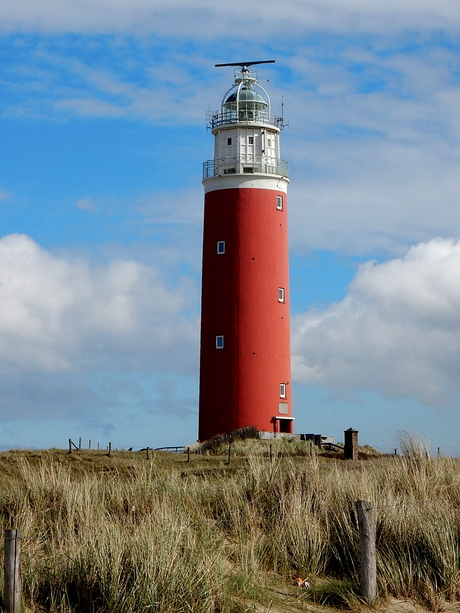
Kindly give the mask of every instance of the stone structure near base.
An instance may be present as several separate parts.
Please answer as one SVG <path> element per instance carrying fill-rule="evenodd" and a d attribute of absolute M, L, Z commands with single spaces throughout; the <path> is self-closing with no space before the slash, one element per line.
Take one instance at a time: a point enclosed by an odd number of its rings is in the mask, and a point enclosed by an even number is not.
<path fill-rule="evenodd" d="M 348 428 L 350 429 L 344 431 L 344 451 L 345 459 L 354 460 L 358 460 L 358 432 L 352 428 Z"/>

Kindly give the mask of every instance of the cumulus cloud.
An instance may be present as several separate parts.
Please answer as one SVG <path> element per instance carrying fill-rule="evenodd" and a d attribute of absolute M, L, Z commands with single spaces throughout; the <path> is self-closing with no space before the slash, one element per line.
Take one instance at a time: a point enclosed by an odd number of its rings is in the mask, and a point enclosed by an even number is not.
<path fill-rule="evenodd" d="M 293 378 L 304 383 L 322 383 L 335 389 L 377 389 L 387 396 L 410 396 L 429 406 L 448 405 L 450 395 L 460 391 L 459 369 L 460 365 L 460 241 L 437 238 L 411 248 L 404 257 L 381 263 L 369 262 L 361 266 L 344 300 L 333 304 L 323 311 L 311 311 L 293 318 Z"/>
<path fill-rule="evenodd" d="M 15 234 L 0 238 L 0 372 L 14 376 L 26 373 L 42 373 L 46 375 L 94 373 L 109 370 L 121 372 L 168 372 L 186 373 L 193 370 L 198 339 L 198 318 L 193 309 L 197 301 L 196 290 L 192 282 L 184 278 L 178 278 L 173 286 L 168 286 L 156 265 L 147 266 L 135 261 L 113 260 L 107 266 L 91 267 L 84 260 L 73 260 L 52 255 L 27 236 Z"/>

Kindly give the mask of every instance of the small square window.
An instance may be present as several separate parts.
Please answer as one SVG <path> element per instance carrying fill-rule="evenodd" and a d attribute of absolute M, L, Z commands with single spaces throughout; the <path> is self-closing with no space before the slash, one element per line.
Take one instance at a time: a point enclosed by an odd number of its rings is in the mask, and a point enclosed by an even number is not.
<path fill-rule="evenodd" d="M 225 241 L 217 241 L 217 254 L 220 255 L 225 254 Z"/>
<path fill-rule="evenodd" d="M 249 145 L 253 145 L 254 143 L 254 138 L 253 136 L 249 136 L 248 139 L 248 143 Z"/>
<path fill-rule="evenodd" d="M 276 202 L 276 206 L 277 210 L 283 210 L 283 197 L 279 195 L 278 194 Z"/>
<path fill-rule="evenodd" d="M 280 302 L 284 303 L 285 301 L 285 292 L 284 288 L 280 287 L 278 289 L 278 302 Z"/>
<path fill-rule="evenodd" d="M 222 335 L 217 335 L 216 338 L 216 349 L 223 349 L 224 347 L 224 336 Z"/>
<path fill-rule="evenodd" d="M 227 139 L 227 144 L 228 146 L 232 145 L 232 138 L 230 137 L 228 138 Z"/>
<path fill-rule="evenodd" d="M 280 398 L 286 398 L 286 384 L 284 383 L 280 383 Z"/>

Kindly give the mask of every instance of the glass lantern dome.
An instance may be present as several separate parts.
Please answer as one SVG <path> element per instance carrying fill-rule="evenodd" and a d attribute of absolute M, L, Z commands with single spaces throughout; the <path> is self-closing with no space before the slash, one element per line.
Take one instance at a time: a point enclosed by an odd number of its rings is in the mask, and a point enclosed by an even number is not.
<path fill-rule="evenodd" d="M 267 115 L 269 103 L 257 92 L 251 88 L 242 86 L 235 91 L 225 100 L 223 107 L 223 111 L 225 115 L 237 118 L 240 121 L 252 121 L 256 119 L 262 119 Z"/>
<path fill-rule="evenodd" d="M 235 63 L 231 64 L 219 64 L 215 66 L 240 66 L 241 68 L 235 71 L 235 81 L 233 86 L 227 91 L 222 100 L 220 111 L 210 115 L 210 125 L 213 131 L 221 126 L 230 124 L 249 123 L 267 124 L 275 126 L 279 131 L 283 126 L 283 118 L 271 116 L 271 104 L 269 95 L 263 86 L 258 83 L 256 71 L 249 68 L 252 64 L 269 63 L 265 62 Z"/>

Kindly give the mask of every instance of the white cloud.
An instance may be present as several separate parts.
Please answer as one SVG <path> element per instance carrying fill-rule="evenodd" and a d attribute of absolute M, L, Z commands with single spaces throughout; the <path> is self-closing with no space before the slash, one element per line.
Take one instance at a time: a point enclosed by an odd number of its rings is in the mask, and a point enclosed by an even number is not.
<path fill-rule="evenodd" d="M 304 173 L 298 162 L 292 165 L 289 193 L 290 204 L 291 246 L 297 254 L 316 249 L 334 250 L 349 254 L 383 254 L 398 255 L 410 245 L 437 235 L 443 236 L 460 235 L 460 211 L 458 205 L 458 194 L 460 190 L 460 178 L 457 171 L 460 160 L 458 147 L 437 143 L 427 136 L 424 144 L 399 143 L 390 139 L 371 137 L 367 139 L 344 141 L 329 139 L 320 145 L 314 143 L 309 151 L 310 165 L 307 161 Z"/>
<path fill-rule="evenodd" d="M 459 371 L 460 367 L 460 241 L 434 239 L 411 248 L 404 257 L 380 264 L 369 262 L 360 268 L 346 298 L 323 311 L 312 311 L 293 319 L 293 378 L 304 383 L 319 383 L 338 389 L 377 389 L 387 396 L 412 396 L 427 405 L 438 406 L 448 403 L 450 395 L 460 391 Z"/>
<path fill-rule="evenodd" d="M 83 374 L 101 372 L 105 369 L 125 373 L 139 371 L 150 373 L 168 372 L 187 373 L 195 368 L 198 339 L 198 320 L 196 312 L 197 292 L 191 281 L 184 278 L 177 279 L 173 287 L 167 285 L 156 265 L 147 266 L 135 261 L 115 260 L 104 267 L 92 268 L 83 260 L 72 260 L 50 254 L 27 236 L 15 234 L 0 238 L 0 372 L 16 375 L 27 372 L 54 375 L 65 373 Z"/>
<path fill-rule="evenodd" d="M 259 0 L 250 0 L 235 10 L 229 12 L 227 3 L 222 0 L 202 0 L 191 4 L 185 0 L 172 0 L 166 5 L 158 1 L 134 0 L 128 3 L 120 1 L 94 0 L 90 3 L 80 0 L 48 0 L 38 3 L 33 0 L 18 0 L 14 2 L 3 0 L 0 4 L 0 24 L 3 30 L 21 29 L 39 31 L 117 32 L 157 33 L 163 36 L 174 34 L 199 35 L 203 38 L 211 38 L 233 31 L 240 32 L 242 24 L 251 37 L 264 36 L 276 30 L 294 33 L 318 28 L 333 32 L 350 31 L 392 32 L 407 28 L 417 30 L 456 27 L 460 22 L 460 7 L 450 0 L 438 1 L 434 7 L 432 0 L 402 3 L 395 0 L 389 0 L 385 3 L 354 0 L 344 3 L 340 0 L 292 0 L 283 4 L 282 9 L 276 4 L 267 5 Z"/>
<path fill-rule="evenodd" d="M 153 40 L 134 39 L 132 43 L 128 37 L 101 37 L 96 35 L 85 37 L 45 37 L 37 39 L 26 35 L 14 34 L 8 50 L 3 52 L 4 63 L 0 65 L 0 80 L 8 94 L 2 109 L 2 117 L 30 116 L 45 118 L 81 117 L 134 118 L 176 125 L 200 122 L 204 126 L 206 98 L 203 102 L 204 72 L 209 77 L 213 65 L 203 48 L 194 53 L 186 53 L 172 44 Z M 214 94 L 217 105 L 221 93 L 218 89 Z M 205 92 L 213 91 L 207 82 Z M 166 53 L 169 61 L 164 63 L 163 58 Z"/>
<path fill-rule="evenodd" d="M 291 164 L 291 185 L 289 190 L 291 207 L 291 246 L 298 252 L 314 249 L 327 249 L 356 254 L 399 253 L 409 245 L 437 236 L 460 235 L 460 213 L 458 208 L 460 148 L 460 112 L 457 104 L 459 85 L 455 75 L 459 68 L 457 55 L 454 51 L 430 46 L 419 49 L 416 54 L 403 54 L 386 46 L 386 53 L 347 44 L 336 59 L 329 50 L 325 57 L 310 59 L 307 67 L 302 66 L 300 55 L 292 59 L 294 73 L 299 82 L 291 86 L 286 96 L 286 113 L 291 128 L 283 134 L 283 154 Z M 293 95 L 296 85 L 299 91 L 297 96 Z M 350 57 L 356 63 L 349 66 Z"/>

